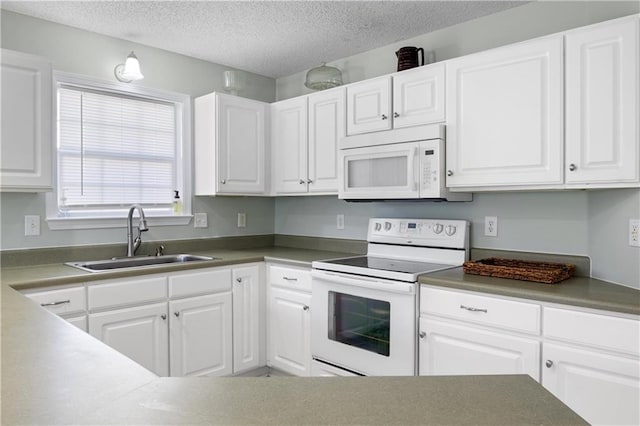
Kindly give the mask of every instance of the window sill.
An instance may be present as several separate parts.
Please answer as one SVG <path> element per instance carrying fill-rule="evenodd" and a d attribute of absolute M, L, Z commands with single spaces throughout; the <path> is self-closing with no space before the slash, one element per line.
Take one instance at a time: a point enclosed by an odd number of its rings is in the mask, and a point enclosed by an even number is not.
<path fill-rule="evenodd" d="M 46 220 L 50 230 L 66 230 L 89 229 L 116 228 L 124 228 L 127 224 L 127 219 L 122 217 L 82 218 L 47 218 Z M 181 215 L 179 216 L 146 216 L 148 226 L 151 228 L 155 226 L 172 226 L 187 225 L 192 221 L 193 215 Z M 139 220 L 136 216 L 134 219 L 134 226 L 136 226 Z"/>

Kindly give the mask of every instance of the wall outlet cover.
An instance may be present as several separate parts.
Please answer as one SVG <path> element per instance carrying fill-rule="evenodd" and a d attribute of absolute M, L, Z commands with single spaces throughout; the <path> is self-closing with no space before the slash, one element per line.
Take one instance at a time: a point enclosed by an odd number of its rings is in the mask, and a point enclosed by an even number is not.
<path fill-rule="evenodd" d="M 246 213 L 238 213 L 237 216 L 237 226 L 238 228 L 242 228 L 246 227 Z"/>
<path fill-rule="evenodd" d="M 629 223 L 628 242 L 629 246 L 640 247 L 640 219 L 629 219 Z"/>
<path fill-rule="evenodd" d="M 493 237 L 497 237 L 498 229 L 498 218 L 495 216 L 487 216 L 486 218 L 485 216 L 484 231 L 484 235 L 487 236 Z"/>
<path fill-rule="evenodd" d="M 208 226 L 208 222 L 207 213 L 195 213 L 194 216 L 194 227 L 197 228 L 207 228 Z"/>
<path fill-rule="evenodd" d="M 338 214 L 336 217 L 336 228 L 339 230 L 343 230 L 344 228 L 344 214 Z"/>

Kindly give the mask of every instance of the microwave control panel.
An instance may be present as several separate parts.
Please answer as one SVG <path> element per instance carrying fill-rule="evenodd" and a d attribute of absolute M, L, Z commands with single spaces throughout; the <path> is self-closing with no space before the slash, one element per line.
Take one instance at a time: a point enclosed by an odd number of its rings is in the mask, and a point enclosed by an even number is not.
<path fill-rule="evenodd" d="M 439 198 L 443 197 L 441 185 L 442 185 L 442 171 L 444 167 L 444 142 L 441 140 L 430 140 L 428 141 L 422 141 L 419 146 L 420 154 L 420 198 Z"/>

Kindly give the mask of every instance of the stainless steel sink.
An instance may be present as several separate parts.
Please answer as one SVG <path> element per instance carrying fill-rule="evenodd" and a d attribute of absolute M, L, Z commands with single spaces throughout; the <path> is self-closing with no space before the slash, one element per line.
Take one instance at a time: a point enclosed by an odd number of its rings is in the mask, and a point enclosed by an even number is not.
<path fill-rule="evenodd" d="M 178 254 L 176 255 L 150 256 L 144 256 L 121 258 L 117 258 L 106 260 L 79 262 L 72 262 L 64 263 L 67 265 L 91 272 L 97 272 L 122 269 L 125 268 L 138 268 L 180 263 L 214 260 L 219 258 L 186 254 Z"/>

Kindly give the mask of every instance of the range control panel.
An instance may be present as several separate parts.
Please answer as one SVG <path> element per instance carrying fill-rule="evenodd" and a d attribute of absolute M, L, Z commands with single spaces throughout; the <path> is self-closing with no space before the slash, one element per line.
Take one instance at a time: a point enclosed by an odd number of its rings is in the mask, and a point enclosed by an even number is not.
<path fill-rule="evenodd" d="M 368 238 L 369 242 L 396 244 L 427 247 L 468 248 L 470 225 L 468 221 L 462 220 L 432 219 L 408 219 L 386 218 L 372 218 L 369 223 Z"/>

